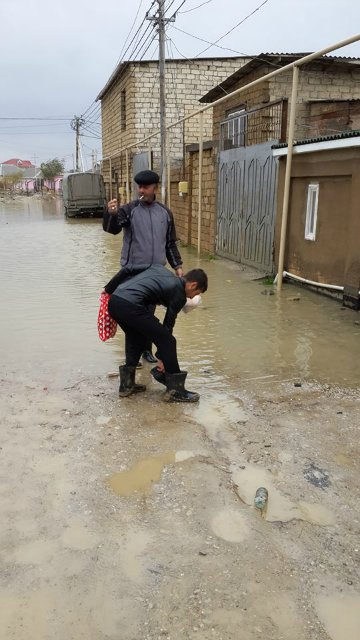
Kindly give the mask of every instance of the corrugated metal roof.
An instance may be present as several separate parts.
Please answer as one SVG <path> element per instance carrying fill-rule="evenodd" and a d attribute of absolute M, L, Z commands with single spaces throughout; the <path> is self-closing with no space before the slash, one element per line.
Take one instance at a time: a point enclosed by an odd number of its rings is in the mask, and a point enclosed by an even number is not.
<path fill-rule="evenodd" d="M 211 103 L 223 96 L 223 90 L 231 92 L 234 86 L 238 81 L 249 73 L 263 64 L 268 64 L 279 68 L 306 56 L 310 52 L 303 52 L 301 53 L 262 53 L 233 73 L 221 83 L 221 88 L 218 84 L 206 94 L 200 98 L 200 103 Z M 331 56 L 324 56 L 314 60 L 308 64 L 324 64 L 332 62 L 338 65 L 343 65 L 348 67 L 356 64 L 360 64 L 360 58 L 347 58 Z"/>
<path fill-rule="evenodd" d="M 320 136 L 297 141 L 294 142 L 294 146 L 304 145 L 309 144 L 327 141 L 331 141 L 336 140 L 343 139 L 360 136 L 360 130 L 355 130 L 353 131 L 348 131 L 326 136 Z M 277 149 L 289 147 L 287 143 L 279 143 L 272 145 L 271 149 Z"/>

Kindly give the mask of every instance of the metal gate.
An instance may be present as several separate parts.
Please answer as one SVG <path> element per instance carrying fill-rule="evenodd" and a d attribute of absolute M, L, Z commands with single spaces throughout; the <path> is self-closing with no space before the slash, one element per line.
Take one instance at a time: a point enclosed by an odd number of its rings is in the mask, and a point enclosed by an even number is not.
<path fill-rule="evenodd" d="M 134 177 L 138 172 L 151 168 L 149 166 L 149 155 L 148 151 L 143 153 L 138 153 L 133 156 L 133 165 L 132 172 Z M 132 180 L 132 198 L 137 198 L 137 187 L 136 183 Z"/>
<path fill-rule="evenodd" d="M 276 203 L 277 169 L 277 160 L 272 156 L 271 147 L 276 141 L 261 144 L 223 151 L 219 154 L 218 192 L 217 205 L 217 226 L 216 253 L 222 256 L 263 270 L 272 271 L 273 267 L 273 245 Z"/>

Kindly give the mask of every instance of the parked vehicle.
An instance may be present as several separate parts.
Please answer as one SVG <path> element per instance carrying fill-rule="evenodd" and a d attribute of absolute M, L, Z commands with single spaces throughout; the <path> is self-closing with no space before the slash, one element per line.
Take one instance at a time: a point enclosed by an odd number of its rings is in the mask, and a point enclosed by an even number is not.
<path fill-rule="evenodd" d="M 94 173 L 70 173 L 64 176 L 63 181 L 63 201 L 66 217 L 72 217 L 83 216 L 102 217 L 104 211 L 106 207 L 106 196 L 103 178 L 100 174 Z"/>

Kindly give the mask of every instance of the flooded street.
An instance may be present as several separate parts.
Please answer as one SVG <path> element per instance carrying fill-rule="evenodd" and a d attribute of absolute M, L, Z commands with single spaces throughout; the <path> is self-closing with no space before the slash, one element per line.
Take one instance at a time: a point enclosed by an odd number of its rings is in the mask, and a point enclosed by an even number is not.
<path fill-rule="evenodd" d="M 118 270 L 121 237 L 103 233 L 100 220 L 65 220 L 60 200 L 33 197 L 0 204 L 1 317 L 1 423 L 0 640 L 261 640 L 360 640 L 359 536 L 360 315 L 342 308 L 340 303 L 286 283 L 280 297 L 256 273 L 228 261 L 197 258 L 195 251 L 182 248 L 185 270 L 201 265 L 209 275 L 209 289 L 197 310 L 179 316 L 175 329 L 181 367 L 189 371 L 187 388 L 202 394 L 199 405 L 168 405 L 162 401 L 163 391 L 150 377 L 146 363 L 138 376 L 149 388 L 142 397 L 122 398 L 117 397 L 118 378 L 107 375 L 116 371 L 124 356 L 122 332 L 105 344 L 97 337 L 98 298 L 104 284 Z M 254 494 L 259 486 L 268 488 L 268 503 L 262 512 L 253 507 Z"/>

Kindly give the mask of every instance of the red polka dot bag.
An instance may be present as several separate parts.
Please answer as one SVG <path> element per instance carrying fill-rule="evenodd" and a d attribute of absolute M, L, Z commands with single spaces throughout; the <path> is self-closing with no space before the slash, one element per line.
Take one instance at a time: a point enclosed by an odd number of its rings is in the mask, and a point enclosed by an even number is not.
<path fill-rule="evenodd" d="M 117 324 L 115 320 L 111 317 L 108 311 L 108 305 L 110 294 L 102 292 L 99 299 L 100 303 L 97 322 L 98 330 L 98 334 L 101 341 L 106 341 L 111 338 L 115 336 L 117 329 Z"/>

